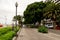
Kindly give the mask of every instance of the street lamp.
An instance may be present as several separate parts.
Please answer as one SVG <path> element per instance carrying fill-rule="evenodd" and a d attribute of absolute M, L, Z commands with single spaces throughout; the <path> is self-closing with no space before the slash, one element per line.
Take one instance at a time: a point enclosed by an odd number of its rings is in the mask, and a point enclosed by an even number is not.
<path fill-rule="evenodd" d="M 16 9 L 16 18 L 17 16 L 17 11 L 18 3 L 16 1 L 15 5 Z M 16 28 L 17 26 L 17 18 L 16 20 Z"/>

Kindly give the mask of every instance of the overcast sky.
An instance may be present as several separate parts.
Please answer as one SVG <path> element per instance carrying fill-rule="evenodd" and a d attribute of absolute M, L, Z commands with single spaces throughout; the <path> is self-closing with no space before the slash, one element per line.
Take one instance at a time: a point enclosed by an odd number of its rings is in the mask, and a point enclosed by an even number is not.
<path fill-rule="evenodd" d="M 7 24 L 11 24 L 12 23 L 12 19 L 15 14 L 15 3 L 18 2 L 18 15 L 23 15 L 24 10 L 26 9 L 27 5 L 33 3 L 34 2 L 38 2 L 42 0 L 0 0 L 0 23 L 5 24 L 6 21 Z"/>

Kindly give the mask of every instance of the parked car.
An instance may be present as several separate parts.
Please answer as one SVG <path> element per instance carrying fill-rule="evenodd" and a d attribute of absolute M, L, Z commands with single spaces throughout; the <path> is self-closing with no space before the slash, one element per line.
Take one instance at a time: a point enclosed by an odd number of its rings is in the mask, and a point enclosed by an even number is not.
<path fill-rule="evenodd" d="M 56 28 L 58 30 L 60 30 L 60 25 L 57 25 Z"/>
<path fill-rule="evenodd" d="M 45 23 L 45 26 L 48 28 L 53 28 L 53 23 Z"/>

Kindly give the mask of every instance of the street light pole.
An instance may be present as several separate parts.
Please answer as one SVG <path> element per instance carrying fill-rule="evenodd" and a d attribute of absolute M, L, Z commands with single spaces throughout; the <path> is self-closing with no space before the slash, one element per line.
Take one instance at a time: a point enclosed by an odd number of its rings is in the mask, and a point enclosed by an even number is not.
<path fill-rule="evenodd" d="M 17 10 L 18 4 L 17 1 L 15 5 L 16 9 L 16 18 L 17 16 Z M 16 20 L 16 28 L 17 26 L 17 18 Z"/>

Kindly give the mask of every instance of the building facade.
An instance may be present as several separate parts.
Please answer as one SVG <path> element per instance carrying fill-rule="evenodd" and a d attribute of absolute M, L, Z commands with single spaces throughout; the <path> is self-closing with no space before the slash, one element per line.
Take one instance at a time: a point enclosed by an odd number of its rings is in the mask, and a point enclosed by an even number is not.
<path fill-rule="evenodd" d="M 60 0 L 46 0 L 46 2 L 51 1 L 52 2 L 59 3 L 60 1 Z"/>

